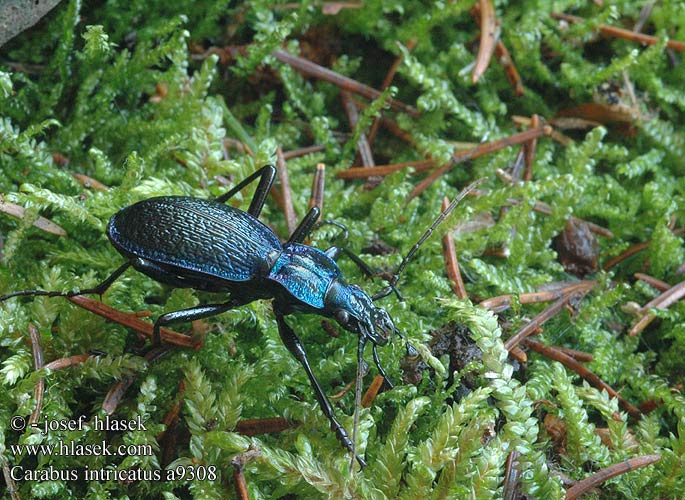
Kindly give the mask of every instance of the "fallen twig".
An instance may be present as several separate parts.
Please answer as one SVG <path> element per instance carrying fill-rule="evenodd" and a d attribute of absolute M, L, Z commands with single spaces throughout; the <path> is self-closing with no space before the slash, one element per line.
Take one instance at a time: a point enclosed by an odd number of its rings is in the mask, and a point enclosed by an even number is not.
<path fill-rule="evenodd" d="M 343 89 L 370 99 L 375 99 L 381 96 L 381 92 L 369 86 L 300 57 L 291 54 L 283 50 L 276 50 L 271 53 L 278 60 L 291 66 L 302 73 L 331 83 Z M 419 111 L 412 107 L 394 99 L 388 98 L 387 103 L 393 110 L 405 112 L 415 117 L 420 115 Z"/>
<path fill-rule="evenodd" d="M 575 483 L 572 487 L 567 490 L 565 500 L 575 500 L 592 489 L 610 479 L 617 476 L 652 464 L 660 460 L 661 456 L 657 454 L 635 457 L 630 459 L 610 466 L 598 471 L 591 476 Z"/>
<path fill-rule="evenodd" d="M 605 36 L 620 38 L 631 41 L 648 45 L 654 45 L 660 43 L 657 37 L 651 36 L 625 29 L 606 25 L 600 25 L 596 28 Z M 571 23 L 586 22 L 584 18 L 567 14 L 552 12 L 551 17 L 555 19 L 562 20 Z M 679 41 L 669 40 L 666 45 L 670 49 L 678 51 L 685 51 L 685 42 Z"/>
<path fill-rule="evenodd" d="M 572 357 L 557 349 L 552 347 L 548 347 L 541 343 L 529 338 L 522 340 L 524 344 L 533 350 L 549 358 L 559 362 L 579 375 L 594 387 L 600 390 L 604 390 L 612 397 L 616 397 L 619 403 L 633 418 L 637 419 L 641 418 L 642 414 L 639 409 L 633 406 L 618 394 L 612 387 L 607 384 L 597 375 Z"/>

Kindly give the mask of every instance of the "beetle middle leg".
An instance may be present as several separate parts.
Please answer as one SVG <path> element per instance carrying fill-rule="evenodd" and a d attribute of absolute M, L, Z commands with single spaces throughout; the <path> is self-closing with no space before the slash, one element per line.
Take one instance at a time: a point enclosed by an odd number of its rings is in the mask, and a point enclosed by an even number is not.
<path fill-rule="evenodd" d="M 337 438 L 348 451 L 354 452 L 355 447 L 347 432 L 340 423 L 335 416 L 333 408 L 325 395 L 309 364 L 305 350 L 300 340 L 290 326 L 286 322 L 282 313 L 278 311 L 276 306 L 274 313 L 276 317 L 280 336 L 284 344 L 289 351 L 300 363 L 303 367 L 308 377 L 315 394 L 316 399 L 324 414 L 331 423 L 331 429 L 334 431 Z M 363 468 L 367 463 L 357 454 L 356 459 Z"/>
<path fill-rule="evenodd" d="M 302 243 L 312 230 L 320 214 L 320 211 L 318 207 L 312 207 L 290 236 L 286 244 L 298 243 Z"/>
<path fill-rule="evenodd" d="M 201 305 L 177 311 L 165 313 L 158 317 L 154 324 L 153 331 L 152 346 L 160 345 L 161 341 L 161 335 L 160 331 L 161 327 L 168 326 L 175 323 L 189 322 L 217 315 L 244 304 L 246 302 L 236 299 L 232 299 L 227 302 L 218 304 L 211 304 Z"/>

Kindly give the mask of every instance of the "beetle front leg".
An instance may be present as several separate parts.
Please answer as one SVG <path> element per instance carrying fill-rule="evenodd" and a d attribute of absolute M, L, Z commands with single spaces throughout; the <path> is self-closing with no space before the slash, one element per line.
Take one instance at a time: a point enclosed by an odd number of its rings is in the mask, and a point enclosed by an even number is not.
<path fill-rule="evenodd" d="M 337 261 L 339 257 L 343 254 L 350 258 L 353 262 L 367 278 L 373 278 L 380 275 L 379 273 L 374 271 L 356 254 L 344 247 L 333 246 L 329 248 L 324 253 L 333 260 Z M 375 301 L 388 295 L 393 291 L 401 302 L 405 300 L 396 286 L 396 274 L 390 279 L 385 280 L 389 282 L 388 286 L 373 296 L 372 299 Z"/>
<path fill-rule="evenodd" d="M 331 428 L 335 433 L 336 437 L 346 449 L 353 453 L 355 449 L 353 444 L 347 432 L 340 423 L 335 416 L 333 408 L 325 395 L 309 364 L 306 353 L 300 340 L 292 329 L 286 322 L 282 313 L 275 310 L 275 314 L 281 339 L 288 350 L 300 363 L 303 367 L 309 379 L 317 400 L 324 414 L 329 420 L 331 424 Z M 362 467 L 366 466 L 366 462 L 359 455 L 355 455 L 356 459 Z"/>
<path fill-rule="evenodd" d="M 158 346 L 161 342 L 161 335 L 160 331 L 161 327 L 170 325 L 176 323 L 189 322 L 217 315 L 239 306 L 243 302 L 236 300 L 231 300 L 222 304 L 210 304 L 198 306 L 178 311 L 174 311 L 163 314 L 157 318 L 154 324 L 153 331 L 152 346 Z"/>
<path fill-rule="evenodd" d="M 378 273 L 372 270 L 369 265 L 364 262 L 360 257 L 345 247 L 334 246 L 329 248 L 324 253 L 333 260 L 337 261 L 340 256 L 344 254 L 354 263 L 367 278 L 377 277 Z"/>

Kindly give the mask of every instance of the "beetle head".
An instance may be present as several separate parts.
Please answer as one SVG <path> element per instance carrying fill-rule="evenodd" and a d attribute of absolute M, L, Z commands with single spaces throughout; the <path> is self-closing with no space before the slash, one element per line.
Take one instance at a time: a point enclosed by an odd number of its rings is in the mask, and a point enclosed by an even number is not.
<path fill-rule="evenodd" d="M 356 285 L 349 285 L 340 281 L 335 281 L 328 290 L 325 300 L 327 308 L 340 325 L 347 330 L 367 338 L 377 345 L 386 345 L 391 335 L 397 331 L 392 320 L 386 310 L 375 305 L 369 295 Z"/>

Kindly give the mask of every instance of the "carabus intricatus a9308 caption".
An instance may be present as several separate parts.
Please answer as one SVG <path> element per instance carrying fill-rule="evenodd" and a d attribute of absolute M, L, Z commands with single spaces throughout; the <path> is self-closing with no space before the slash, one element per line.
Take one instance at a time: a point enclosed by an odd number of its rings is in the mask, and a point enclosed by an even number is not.
<path fill-rule="evenodd" d="M 153 343 L 160 343 L 160 327 L 210 317 L 259 299 L 273 299 L 273 308 L 282 342 L 303 367 L 313 388 L 317 400 L 339 441 L 355 455 L 355 443 L 336 418 L 332 407 L 311 369 L 301 341 L 285 320 L 285 316 L 294 313 L 311 313 L 333 318 L 345 329 L 358 335 L 358 379 L 360 379 L 364 346 L 369 339 L 373 345 L 373 358 L 380 373 L 387 379 L 378 359 L 376 346 L 386 344 L 393 333 L 399 333 L 385 309 L 374 305 L 374 301 L 392 292 L 409 258 L 475 184 L 466 188 L 436 220 L 403 260 L 388 287 L 372 297 L 357 286 L 346 283 L 335 261 L 344 252 L 368 273 L 368 269 L 358 257 L 336 246 L 322 251 L 302 243 L 313 228 L 319 216 L 319 208 L 313 207 L 283 245 L 274 233 L 258 219 L 276 175 L 276 167 L 266 165 L 215 200 L 178 196 L 154 197 L 126 207 L 112 216 L 107 228 L 107 235 L 115 249 L 128 260 L 95 288 L 70 292 L 27 290 L 0 296 L 0 301 L 19 296 L 72 296 L 86 294 L 103 294 L 118 277 L 131 267 L 159 282 L 172 286 L 228 294 L 229 300 L 161 314 L 154 323 Z M 247 212 L 229 206 L 225 202 L 258 178 L 259 183 Z M 364 466 L 363 458 L 355 456 L 359 463 Z M 361 394 L 357 383 L 357 400 Z"/>

